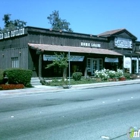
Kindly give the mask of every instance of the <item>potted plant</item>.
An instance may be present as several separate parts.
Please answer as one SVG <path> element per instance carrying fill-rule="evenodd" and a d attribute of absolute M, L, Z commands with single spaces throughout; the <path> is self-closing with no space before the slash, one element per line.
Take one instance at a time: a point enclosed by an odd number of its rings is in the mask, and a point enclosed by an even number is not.
<path fill-rule="evenodd" d="M 125 81 L 127 79 L 123 76 L 120 76 L 119 79 L 119 81 Z"/>

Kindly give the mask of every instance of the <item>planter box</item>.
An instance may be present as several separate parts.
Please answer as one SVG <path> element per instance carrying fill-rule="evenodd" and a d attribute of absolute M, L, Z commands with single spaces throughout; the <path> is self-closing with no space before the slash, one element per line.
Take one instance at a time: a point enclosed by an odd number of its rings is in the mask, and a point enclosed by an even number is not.
<path fill-rule="evenodd" d="M 2 90 L 6 90 L 17 89 L 23 89 L 24 87 L 24 85 L 22 84 L 1 84 L 0 87 Z"/>
<path fill-rule="evenodd" d="M 120 79 L 119 77 L 119 81 L 125 81 L 127 79 L 125 77 L 121 77 Z"/>
<path fill-rule="evenodd" d="M 109 81 L 117 81 L 117 79 L 113 78 L 111 79 L 107 80 Z"/>

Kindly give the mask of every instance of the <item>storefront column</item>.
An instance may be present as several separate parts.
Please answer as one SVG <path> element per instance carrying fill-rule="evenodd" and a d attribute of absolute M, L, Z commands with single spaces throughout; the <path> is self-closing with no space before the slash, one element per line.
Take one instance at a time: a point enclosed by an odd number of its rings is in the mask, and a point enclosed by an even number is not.
<path fill-rule="evenodd" d="M 137 57 L 137 61 L 136 59 L 137 63 L 136 70 L 138 74 L 139 66 L 139 59 Z"/>
<path fill-rule="evenodd" d="M 87 78 L 87 67 L 85 67 L 84 73 L 84 77 Z"/>
<path fill-rule="evenodd" d="M 131 63 L 130 72 L 132 75 L 132 54 L 131 57 Z"/>
<path fill-rule="evenodd" d="M 125 67 L 124 69 L 125 65 L 125 55 L 123 55 L 123 72 L 125 72 Z"/>
<path fill-rule="evenodd" d="M 140 69 L 139 64 L 140 66 L 139 57 L 138 55 L 138 74 L 140 72 L 139 69 Z"/>
<path fill-rule="evenodd" d="M 42 76 L 42 53 L 39 53 L 39 57 L 38 68 L 38 75 L 40 79 Z"/>

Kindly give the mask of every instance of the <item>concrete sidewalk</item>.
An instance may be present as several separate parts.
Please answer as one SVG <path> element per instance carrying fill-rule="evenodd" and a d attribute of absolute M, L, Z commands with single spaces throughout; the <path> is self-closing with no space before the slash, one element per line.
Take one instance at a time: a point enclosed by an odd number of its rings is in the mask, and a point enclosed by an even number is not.
<path fill-rule="evenodd" d="M 13 94 L 22 94 L 37 93 L 41 93 L 45 92 L 43 93 L 52 92 L 57 92 L 65 90 L 81 89 L 94 88 L 106 87 L 113 86 L 127 85 L 132 84 L 140 84 L 140 79 L 137 79 L 133 80 L 122 81 L 108 82 L 97 83 L 89 84 L 83 84 L 75 85 L 71 85 L 69 89 L 63 89 L 63 87 L 53 86 L 48 86 L 40 85 L 34 86 L 34 88 L 17 89 L 15 90 L 2 90 L 0 91 L 0 95 Z"/>

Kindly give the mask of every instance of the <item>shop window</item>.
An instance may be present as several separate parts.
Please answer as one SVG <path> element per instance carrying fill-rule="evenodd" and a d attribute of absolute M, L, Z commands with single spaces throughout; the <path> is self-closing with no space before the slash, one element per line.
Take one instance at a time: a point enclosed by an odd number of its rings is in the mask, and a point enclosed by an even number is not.
<path fill-rule="evenodd" d="M 90 69 L 91 67 L 91 59 L 87 59 L 87 68 Z"/>
<path fill-rule="evenodd" d="M 18 57 L 12 57 L 11 60 L 12 64 L 12 68 L 19 68 L 19 61 Z"/>

